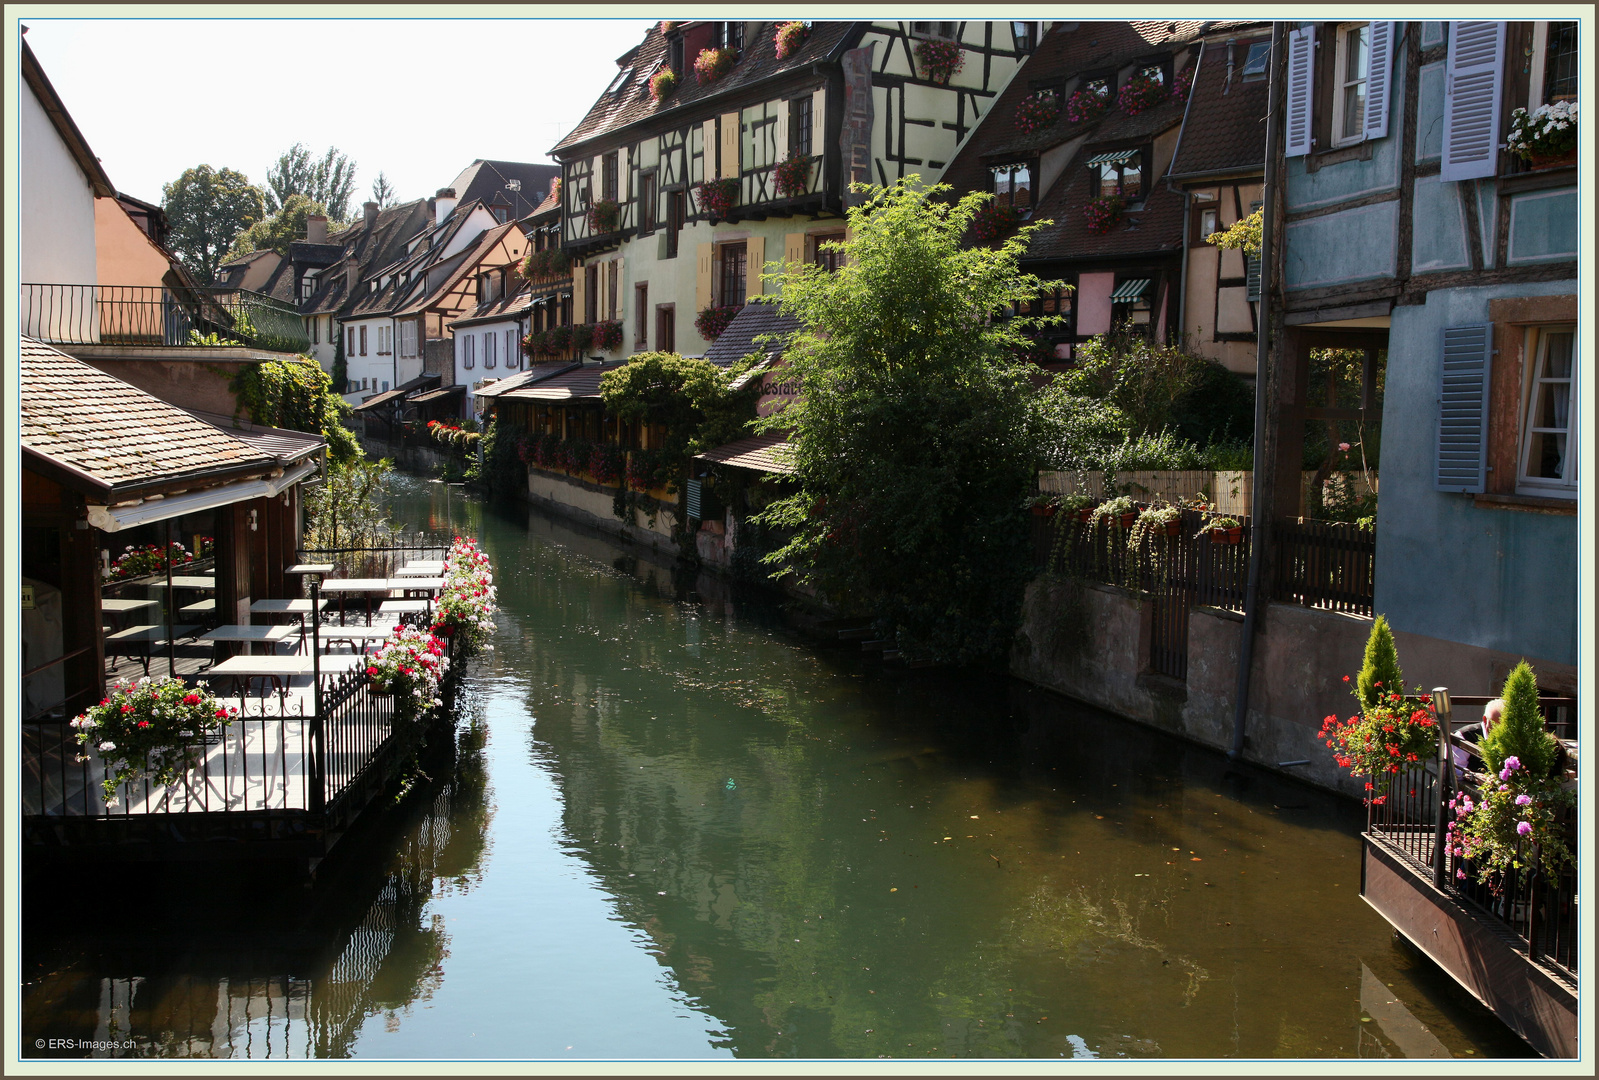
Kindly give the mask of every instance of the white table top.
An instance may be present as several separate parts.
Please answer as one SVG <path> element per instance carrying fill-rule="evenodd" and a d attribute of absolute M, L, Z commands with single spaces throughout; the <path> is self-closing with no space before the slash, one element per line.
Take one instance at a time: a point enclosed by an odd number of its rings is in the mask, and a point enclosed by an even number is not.
<path fill-rule="evenodd" d="M 407 599 L 403 600 L 386 600 L 380 605 L 378 610 L 383 613 L 416 613 L 427 612 L 431 606 L 429 601 L 421 599 Z"/>
<path fill-rule="evenodd" d="M 158 605 L 159 601 L 147 599 L 126 599 L 115 598 L 111 599 L 102 599 L 101 604 L 103 611 L 115 613 L 126 613 Z"/>
<path fill-rule="evenodd" d="M 334 572 L 334 564 L 324 563 L 298 563 L 286 569 L 284 573 L 297 575 L 306 574 L 319 574 L 324 575 Z"/>
<path fill-rule="evenodd" d="M 250 609 L 251 613 L 284 614 L 309 614 L 313 609 L 311 599 L 263 599 L 252 602 Z M 322 600 L 320 607 L 325 610 L 328 605 L 328 601 Z"/>
<path fill-rule="evenodd" d="M 299 631 L 295 626 L 284 624 L 258 624 L 254 625 L 226 624 L 200 635 L 200 640 L 236 642 L 276 642 L 292 637 L 298 637 Z"/>
<path fill-rule="evenodd" d="M 312 671 L 312 660 L 311 656 L 293 655 L 240 655 L 227 658 L 201 674 L 238 676 L 261 675 L 289 676 L 307 674 Z"/>
<path fill-rule="evenodd" d="M 420 560 L 409 562 L 395 572 L 400 576 L 407 576 L 433 574 L 442 574 L 446 563 L 442 560 Z"/>
<path fill-rule="evenodd" d="M 210 613 L 216 611 L 216 599 L 210 598 L 179 607 L 179 613 L 187 615 Z"/>
<path fill-rule="evenodd" d="M 400 589 L 413 590 L 442 589 L 444 582 L 443 577 L 430 577 L 415 576 L 404 578 L 371 578 L 329 579 L 322 583 L 321 590 L 324 595 L 332 593 L 375 592 Z"/>
<path fill-rule="evenodd" d="M 396 627 L 392 625 L 354 626 L 324 625 L 316 631 L 321 640 L 369 640 L 388 637 Z"/>
<path fill-rule="evenodd" d="M 215 575 L 206 576 L 190 575 L 173 575 L 171 584 L 176 588 L 207 589 L 215 589 Z"/>
<path fill-rule="evenodd" d="M 321 675 L 342 674 L 352 670 L 363 669 L 371 663 L 371 657 L 359 654 L 333 654 L 319 657 L 319 671 Z"/>
<path fill-rule="evenodd" d="M 164 642 L 167 638 L 167 627 L 163 625 L 142 625 L 129 627 L 121 631 L 106 635 L 105 640 L 119 642 L 133 641 Z M 171 628 L 174 638 L 180 639 L 189 636 L 200 628 L 195 625 L 180 624 Z"/>

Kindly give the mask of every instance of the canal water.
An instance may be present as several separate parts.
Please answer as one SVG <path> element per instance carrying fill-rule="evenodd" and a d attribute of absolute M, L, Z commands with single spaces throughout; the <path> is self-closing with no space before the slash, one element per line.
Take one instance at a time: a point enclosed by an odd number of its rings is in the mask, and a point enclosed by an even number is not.
<path fill-rule="evenodd" d="M 1528 1056 L 1528 1048 L 1434 968 L 1411 954 L 1359 897 L 1360 809 L 1330 796 L 1007 679 L 934 671 L 893 671 L 800 635 L 779 604 L 673 568 L 534 510 L 502 512 L 421 479 L 395 481 L 399 519 L 478 535 L 495 566 L 502 610 L 493 648 L 466 675 L 454 730 L 439 736 L 409 797 L 351 833 L 311 886 L 203 866 L 30 880 L 23 897 L 21 1031 L 27 1056 L 465 1059 L 1295 1058 Z"/>

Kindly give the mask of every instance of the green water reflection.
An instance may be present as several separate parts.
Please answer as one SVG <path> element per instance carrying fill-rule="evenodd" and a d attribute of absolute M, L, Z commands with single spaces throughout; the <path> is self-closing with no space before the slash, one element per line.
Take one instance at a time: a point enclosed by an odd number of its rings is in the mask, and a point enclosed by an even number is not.
<path fill-rule="evenodd" d="M 162 900 L 137 918 L 101 914 L 83 882 L 36 891 L 26 911 L 23 1036 L 131 1036 L 127 1055 L 605 1058 L 1525 1056 L 1526 1048 L 1438 973 L 1394 945 L 1388 926 L 1359 899 L 1358 810 L 1313 791 L 1009 681 L 936 672 L 886 673 L 798 636 L 771 602 L 737 595 L 711 576 L 692 577 L 532 511 L 506 516 L 426 484 L 407 481 L 397 502 L 404 519 L 475 530 L 495 563 L 503 613 L 495 650 L 470 673 L 457 729 L 431 763 L 423 794 L 351 838 L 345 855 L 309 893 L 265 882 L 225 884 L 204 873 L 140 884 Z"/>

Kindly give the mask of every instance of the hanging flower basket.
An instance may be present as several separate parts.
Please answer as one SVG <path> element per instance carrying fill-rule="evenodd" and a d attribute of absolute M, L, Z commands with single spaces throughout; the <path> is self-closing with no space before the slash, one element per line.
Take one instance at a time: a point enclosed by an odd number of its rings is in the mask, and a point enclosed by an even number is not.
<path fill-rule="evenodd" d="M 702 183 L 697 190 L 697 199 L 700 212 L 713 218 L 725 220 L 729 218 L 737 201 L 739 190 L 739 180 L 729 178 Z"/>
<path fill-rule="evenodd" d="M 1190 65 L 1175 76 L 1169 96 L 1170 100 L 1180 103 L 1186 103 L 1190 95 L 1195 74 L 1194 65 Z"/>
<path fill-rule="evenodd" d="M 1517 154 L 1536 168 L 1547 168 L 1576 162 L 1578 102 L 1570 101 L 1539 106 L 1530 113 L 1525 109 L 1517 108 L 1512 115 L 1510 131 L 1504 148 Z"/>
<path fill-rule="evenodd" d="M 617 229 L 620 215 L 620 205 L 616 200 L 600 199 L 592 205 L 588 218 L 591 233 L 598 235 L 612 232 Z"/>
<path fill-rule="evenodd" d="M 1129 116 L 1136 115 L 1162 102 L 1166 97 L 1166 90 L 1160 81 L 1145 75 L 1135 75 L 1122 86 L 1117 98 L 1118 107 Z"/>
<path fill-rule="evenodd" d="M 649 89 L 653 100 L 658 103 L 671 96 L 678 87 L 680 80 L 676 71 L 669 67 L 664 67 L 651 76 L 649 83 Z"/>
<path fill-rule="evenodd" d="M 939 84 L 947 84 L 953 76 L 963 69 L 964 53 L 956 42 L 944 40 L 928 39 L 919 42 L 915 48 L 915 55 L 921 66 L 926 79 Z"/>
<path fill-rule="evenodd" d="M 116 805 L 118 789 L 126 782 L 147 777 L 157 785 L 173 784 L 199 762 L 199 748 L 237 716 L 237 710 L 222 707 L 208 690 L 189 688 L 180 678 L 148 678 L 116 681 L 106 697 L 70 722 L 76 739 L 84 748 L 94 748 L 109 770 L 101 785 L 108 805 Z M 88 760 L 87 754 L 79 754 L 79 762 Z"/>
<path fill-rule="evenodd" d="M 1017 130 L 1024 134 L 1032 134 L 1050 127 L 1059 119 L 1061 112 L 1060 101 L 1053 91 L 1039 91 L 1022 99 L 1017 108 L 1015 116 L 1015 123 Z"/>
<path fill-rule="evenodd" d="M 1084 207 L 1084 215 L 1088 230 L 1099 235 L 1111 232 L 1123 219 L 1127 203 L 1119 193 L 1090 200 Z"/>
<path fill-rule="evenodd" d="M 974 215 L 971 226 L 973 239 L 982 244 L 989 244 L 1003 239 L 1015 231 L 1021 222 L 1021 216 L 1014 206 L 994 200 L 984 203 Z"/>
<path fill-rule="evenodd" d="M 802 21 L 792 21 L 779 24 L 774 37 L 776 59 L 784 60 L 794 54 L 809 35 L 811 28 Z"/>
<path fill-rule="evenodd" d="M 737 304 L 719 307 L 708 307 L 697 314 L 695 321 L 695 328 L 706 341 L 715 341 L 724 331 L 741 309 Z"/>
<path fill-rule="evenodd" d="M 568 325 L 551 328 L 547 333 L 547 346 L 549 350 L 548 355 L 561 355 L 567 353 L 573 342 L 572 328 Z"/>
<path fill-rule="evenodd" d="M 1065 108 L 1065 115 L 1069 123 L 1076 124 L 1097 120 L 1106 113 L 1109 107 L 1108 95 L 1089 89 L 1080 89 L 1069 96 Z"/>
<path fill-rule="evenodd" d="M 730 71 L 736 61 L 736 54 L 730 49 L 711 48 L 701 51 L 695 59 L 693 66 L 698 82 L 703 85 L 713 83 Z"/>
<path fill-rule="evenodd" d="M 774 182 L 779 197 L 793 197 L 805 194 L 809 182 L 812 162 L 815 160 L 811 155 L 791 153 L 789 157 L 774 167 Z"/>

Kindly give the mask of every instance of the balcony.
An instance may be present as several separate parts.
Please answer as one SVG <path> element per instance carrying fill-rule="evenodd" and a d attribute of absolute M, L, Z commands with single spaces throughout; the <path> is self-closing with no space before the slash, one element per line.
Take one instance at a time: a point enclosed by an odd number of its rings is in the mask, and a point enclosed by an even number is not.
<path fill-rule="evenodd" d="M 266 295 L 241 290 L 189 287 L 46 284 L 20 285 L 19 303 L 21 334 L 61 346 L 110 346 L 144 348 L 207 348 L 246 347 L 278 353 L 303 353 L 311 343 L 296 307 Z"/>

